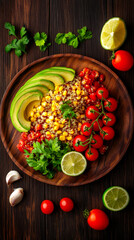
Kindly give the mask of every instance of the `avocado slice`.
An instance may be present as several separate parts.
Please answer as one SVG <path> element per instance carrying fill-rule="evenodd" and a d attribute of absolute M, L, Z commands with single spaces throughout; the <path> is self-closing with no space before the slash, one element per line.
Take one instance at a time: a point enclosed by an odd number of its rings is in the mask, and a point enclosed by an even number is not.
<path fill-rule="evenodd" d="M 20 119 L 18 121 L 18 111 L 20 111 L 20 107 L 23 101 L 27 99 L 27 98 L 31 98 L 31 96 L 35 95 L 36 96 L 34 100 L 33 99 L 32 97 L 31 102 L 32 101 L 38 100 L 41 101 L 41 99 L 43 96 L 42 92 L 38 91 L 31 91 L 24 93 L 25 92 L 20 93 L 20 97 L 16 98 L 17 99 L 16 101 L 12 101 L 10 111 L 10 115 L 13 126 L 20 132 L 27 132 L 30 128 L 29 129 L 24 127 L 23 128 L 23 124 L 22 126 L 19 121 Z M 25 107 L 27 107 L 27 105 L 25 102 Z M 30 103 L 29 101 L 28 104 Z"/>
<path fill-rule="evenodd" d="M 40 75 L 41 73 L 43 75 L 47 73 L 58 74 L 62 77 L 64 78 L 65 82 L 68 82 L 73 80 L 75 75 L 76 74 L 72 72 L 64 69 L 63 70 L 59 69 L 53 69 L 49 68 L 47 69 L 46 69 L 36 74 L 36 76 Z"/>
<path fill-rule="evenodd" d="M 26 130 L 29 131 L 31 126 L 31 123 L 27 118 L 25 111 L 29 104 L 32 104 L 34 107 L 35 103 L 35 100 L 37 103 L 37 99 L 39 103 L 41 99 L 40 98 L 38 94 L 30 94 L 30 95 L 26 97 L 26 98 L 22 100 L 18 106 L 17 115 L 17 119 L 16 119 L 19 123 L 25 130 L 26 132 Z"/>
<path fill-rule="evenodd" d="M 41 74 L 39 73 L 35 75 L 30 79 L 28 80 L 31 82 L 32 82 L 36 80 L 37 81 L 41 79 L 52 81 L 55 85 L 55 86 L 58 85 L 64 84 L 64 78 L 62 77 L 58 74 L 51 73 L 47 73 Z"/>
<path fill-rule="evenodd" d="M 46 86 L 37 84 L 32 85 L 28 84 L 30 85 L 25 85 L 27 86 L 24 85 L 20 88 L 16 94 L 15 98 L 16 97 L 19 96 L 20 93 L 25 91 L 26 90 L 30 90 L 34 91 L 38 90 L 42 92 L 43 94 L 44 95 L 49 92 L 49 90 Z"/>
<path fill-rule="evenodd" d="M 53 66 L 55 67 L 48 68 L 50 69 L 54 69 L 63 70 L 67 70 L 73 72 L 75 75 L 75 70 L 71 68 L 65 67 Z"/>
<path fill-rule="evenodd" d="M 23 86 L 23 87 L 28 85 L 33 86 L 38 85 L 36 84 L 40 85 L 43 85 L 47 87 L 48 89 L 53 90 L 54 90 L 55 86 L 53 82 L 49 81 L 50 80 L 39 79 L 37 83 L 37 80 L 31 82 L 30 80 L 27 81 Z"/>

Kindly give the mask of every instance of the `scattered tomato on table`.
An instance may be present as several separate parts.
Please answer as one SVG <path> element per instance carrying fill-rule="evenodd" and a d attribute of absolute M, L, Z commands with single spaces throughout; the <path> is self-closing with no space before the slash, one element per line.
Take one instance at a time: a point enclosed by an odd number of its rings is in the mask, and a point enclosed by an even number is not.
<path fill-rule="evenodd" d="M 51 214 L 54 210 L 54 205 L 52 201 L 48 200 L 44 200 L 41 204 L 41 209 L 42 213 L 47 214 Z"/>
<path fill-rule="evenodd" d="M 64 212 L 68 212 L 72 211 L 74 207 L 74 203 L 73 203 L 72 199 L 71 199 L 67 197 L 63 198 L 60 200 L 60 207 Z"/>
<path fill-rule="evenodd" d="M 132 55 L 132 54 L 127 51 L 123 50 L 120 50 L 116 51 L 114 54 L 114 51 L 110 59 L 112 60 L 112 63 L 113 67 L 117 69 L 118 70 L 123 71 L 127 71 L 131 69 L 133 67 L 134 63 L 134 59 Z"/>

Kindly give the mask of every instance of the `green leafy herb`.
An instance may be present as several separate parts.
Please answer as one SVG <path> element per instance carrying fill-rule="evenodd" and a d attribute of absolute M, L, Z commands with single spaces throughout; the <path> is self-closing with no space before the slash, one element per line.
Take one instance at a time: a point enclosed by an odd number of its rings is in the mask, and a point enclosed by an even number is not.
<path fill-rule="evenodd" d="M 26 53 L 26 49 L 25 51 L 26 46 L 29 42 L 29 39 L 27 35 L 27 29 L 26 31 L 25 27 L 22 27 L 20 31 L 20 35 L 21 37 L 19 40 L 15 33 L 15 26 L 13 26 L 13 25 L 9 23 L 5 23 L 5 28 L 9 30 L 9 35 L 12 35 L 16 37 L 17 38 L 13 39 L 11 43 L 6 45 L 5 50 L 7 53 L 11 51 L 13 49 L 15 50 L 15 54 L 19 57 L 23 54 L 21 53 Z"/>
<path fill-rule="evenodd" d="M 40 33 L 38 32 L 34 35 L 34 39 L 36 46 L 39 46 L 41 51 L 45 51 L 51 44 L 52 43 L 48 43 L 48 38 L 46 33 L 44 32 Z"/>
<path fill-rule="evenodd" d="M 56 35 L 55 42 L 58 44 L 67 44 L 69 46 L 74 46 L 72 47 L 77 48 L 80 42 L 84 41 L 82 40 L 91 39 L 92 37 L 92 32 L 86 29 L 88 28 L 85 26 L 82 28 L 77 30 L 77 31 L 79 35 L 77 36 L 71 32 L 65 33 L 59 33 Z"/>
<path fill-rule="evenodd" d="M 36 142 L 33 143 L 33 149 L 31 153 L 30 154 L 27 150 L 23 150 L 25 151 L 26 160 L 29 166 L 34 168 L 35 171 L 39 170 L 42 174 L 47 176 L 50 179 L 54 177 L 56 170 L 61 171 L 61 162 L 63 155 L 64 155 L 71 150 L 68 143 L 64 143 L 58 140 L 58 138 L 56 138 L 54 139 L 46 140 L 43 142 L 42 143 Z"/>
<path fill-rule="evenodd" d="M 63 115 L 63 119 L 64 118 L 69 120 L 69 126 L 71 122 L 71 120 L 74 116 L 76 119 L 76 114 L 73 110 L 73 108 L 68 104 L 72 103 L 69 101 L 65 101 L 67 102 L 63 102 L 63 103 L 60 107 L 60 109 Z"/>

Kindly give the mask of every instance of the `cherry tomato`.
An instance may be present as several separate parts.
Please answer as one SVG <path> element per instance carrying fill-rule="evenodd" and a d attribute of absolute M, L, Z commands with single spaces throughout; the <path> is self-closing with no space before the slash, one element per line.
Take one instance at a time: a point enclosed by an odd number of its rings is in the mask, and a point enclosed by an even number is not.
<path fill-rule="evenodd" d="M 115 133 L 114 129 L 110 127 L 105 126 L 101 129 L 105 132 L 103 133 L 104 132 L 100 132 L 101 137 L 105 140 L 110 140 L 114 138 Z"/>
<path fill-rule="evenodd" d="M 116 118 L 114 114 L 110 113 L 106 113 L 106 117 L 105 114 L 102 118 L 103 124 L 107 126 L 113 126 L 115 123 L 116 122 Z"/>
<path fill-rule="evenodd" d="M 90 151 L 89 148 L 86 150 L 85 155 L 86 159 L 90 161 L 94 161 L 98 158 L 99 154 L 97 150 L 96 149 L 91 147 Z"/>
<path fill-rule="evenodd" d="M 44 141 L 45 140 L 45 136 L 43 135 L 41 135 L 41 141 Z"/>
<path fill-rule="evenodd" d="M 102 82 L 105 80 L 105 76 L 102 74 L 100 74 L 99 81 Z"/>
<path fill-rule="evenodd" d="M 41 211 L 45 214 L 51 214 L 54 210 L 54 205 L 52 201 L 48 200 L 44 200 L 41 204 Z"/>
<path fill-rule="evenodd" d="M 17 144 L 17 147 L 19 151 L 24 153 L 24 146 L 20 144 Z"/>
<path fill-rule="evenodd" d="M 117 106 L 117 100 L 116 100 L 113 98 L 108 98 L 107 101 L 104 102 L 104 106 L 107 111 L 112 112 L 116 110 Z"/>
<path fill-rule="evenodd" d="M 92 129 L 91 124 L 88 122 L 86 122 L 82 124 L 81 129 L 83 135 L 87 136 L 91 135 Z M 89 130 L 89 128 L 90 128 L 90 129 Z"/>
<path fill-rule="evenodd" d="M 85 151 L 87 149 L 88 145 L 89 144 L 85 145 L 88 141 L 86 142 L 84 142 L 88 139 L 84 136 L 82 135 L 78 135 L 74 138 L 73 143 L 73 147 L 76 151 L 81 152 Z M 84 145 L 86 146 L 82 146 L 82 144 Z"/>
<path fill-rule="evenodd" d="M 97 99 L 96 93 L 92 93 L 89 95 L 90 99 L 92 99 L 94 101 L 98 100 Z"/>
<path fill-rule="evenodd" d="M 92 228 L 96 230 L 103 230 L 107 228 L 109 224 L 109 219 L 105 212 L 99 209 L 95 209 L 91 210 L 87 219 L 88 225 Z"/>
<path fill-rule="evenodd" d="M 96 91 L 99 87 L 100 89 L 100 83 L 98 81 L 94 81 L 93 86 L 96 87 Z"/>
<path fill-rule="evenodd" d="M 99 113 L 99 109 L 97 107 L 93 106 L 89 106 L 86 110 L 86 117 L 92 120 L 94 120 L 98 117 Z"/>
<path fill-rule="evenodd" d="M 40 124 L 36 124 L 35 129 L 35 131 L 39 131 L 42 130 L 42 125 Z"/>
<path fill-rule="evenodd" d="M 119 50 L 114 53 L 115 57 L 112 61 L 112 65 L 117 69 L 121 71 L 127 71 L 131 69 L 134 63 L 134 60 L 132 55 L 127 51 L 121 50 Z"/>
<path fill-rule="evenodd" d="M 86 88 L 87 89 L 91 88 L 90 87 L 90 85 L 87 84 L 83 86 Z"/>
<path fill-rule="evenodd" d="M 102 97 L 106 99 L 107 99 L 107 98 L 109 94 L 108 90 L 106 88 L 102 87 L 100 88 L 96 91 L 96 93 L 98 98 L 101 99 L 102 99 Z"/>
<path fill-rule="evenodd" d="M 97 148 L 97 149 L 101 147 L 103 145 L 103 141 L 102 137 L 97 134 L 96 134 L 94 135 L 93 136 L 93 140 L 92 138 L 91 143 L 92 147 Z"/>
<path fill-rule="evenodd" d="M 27 140 L 28 133 L 27 132 L 23 132 L 22 134 L 21 132 L 21 138 L 25 140 L 26 138 Z"/>
<path fill-rule="evenodd" d="M 74 204 L 72 200 L 72 199 L 65 197 L 66 198 L 62 198 L 60 201 L 60 207 L 63 211 L 68 212 L 72 211 L 73 207 L 74 209 Z"/>
<path fill-rule="evenodd" d="M 95 79 L 99 77 L 99 72 L 95 70 L 93 70 L 91 74 L 92 75 L 93 75 Z"/>
<path fill-rule="evenodd" d="M 50 140 L 52 138 L 51 135 L 48 134 L 46 137 L 47 140 Z"/>
<path fill-rule="evenodd" d="M 103 125 L 103 123 L 101 119 L 98 119 L 98 123 L 97 121 L 94 122 L 94 124 L 92 120 L 91 125 L 93 123 L 93 130 L 95 131 L 99 131 L 100 130 L 99 127 L 100 126 L 101 129 Z M 99 125 L 98 124 L 99 121 Z"/>

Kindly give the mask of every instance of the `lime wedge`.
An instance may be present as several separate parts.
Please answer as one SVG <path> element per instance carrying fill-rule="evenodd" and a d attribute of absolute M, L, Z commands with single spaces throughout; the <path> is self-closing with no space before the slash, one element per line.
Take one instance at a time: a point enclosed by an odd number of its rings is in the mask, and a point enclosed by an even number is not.
<path fill-rule="evenodd" d="M 129 201 L 129 195 L 127 191 L 123 188 L 118 186 L 114 186 L 112 187 L 111 187 L 105 190 L 105 192 L 103 194 L 102 198 L 104 206 L 108 209 L 112 211 L 119 211 L 123 209 L 128 205 Z"/>
<path fill-rule="evenodd" d="M 68 153 L 63 156 L 61 163 L 61 168 L 64 174 L 71 176 L 77 176 L 83 173 L 85 170 L 87 166 L 87 162 L 84 156 L 80 153 L 75 151 L 72 151 Z"/>
<path fill-rule="evenodd" d="M 110 19 L 109 19 L 104 25 L 101 32 L 100 40 L 101 44 L 104 49 L 110 50 L 112 51 L 117 49 L 122 45 L 125 40 L 127 33 L 125 23 L 121 18 L 115 17 Z"/>

